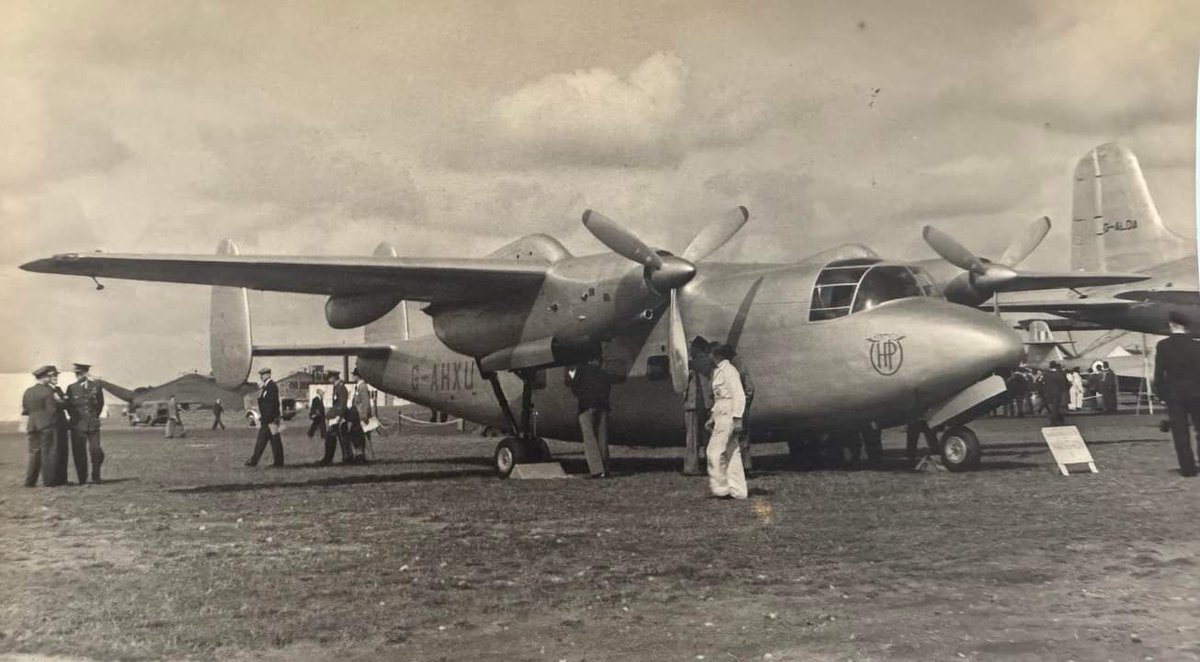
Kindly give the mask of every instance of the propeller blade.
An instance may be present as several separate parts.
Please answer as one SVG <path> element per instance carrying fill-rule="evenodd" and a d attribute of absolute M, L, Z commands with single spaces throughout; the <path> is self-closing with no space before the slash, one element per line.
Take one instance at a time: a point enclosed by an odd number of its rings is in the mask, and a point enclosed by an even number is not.
<path fill-rule="evenodd" d="M 683 393 L 687 386 L 688 374 L 688 350 L 686 336 L 678 307 L 678 294 L 676 289 L 671 289 L 670 294 L 670 300 L 668 314 L 668 353 L 673 389 L 678 393 Z"/>
<path fill-rule="evenodd" d="M 586 210 L 583 215 L 582 221 L 586 228 L 602 243 L 614 252 L 628 259 L 653 269 L 659 269 L 662 265 L 662 259 L 655 251 L 643 242 L 634 234 L 610 219 L 599 213 L 592 210 Z"/>
<path fill-rule="evenodd" d="M 1020 263 L 1034 250 L 1038 247 L 1050 230 L 1051 224 L 1049 217 L 1043 216 L 1027 226 L 1023 233 L 1014 239 L 1004 252 L 997 262 L 1003 265 L 1012 267 Z"/>
<path fill-rule="evenodd" d="M 942 258 L 960 268 L 975 274 L 982 274 L 986 271 L 986 267 L 980 259 L 947 234 L 931 226 L 926 225 L 923 229 L 923 237 L 926 242 Z"/>
<path fill-rule="evenodd" d="M 683 259 L 694 262 L 703 259 L 723 246 L 744 226 L 748 219 L 748 210 L 742 205 L 727 214 L 706 226 L 692 241 L 682 254 Z"/>

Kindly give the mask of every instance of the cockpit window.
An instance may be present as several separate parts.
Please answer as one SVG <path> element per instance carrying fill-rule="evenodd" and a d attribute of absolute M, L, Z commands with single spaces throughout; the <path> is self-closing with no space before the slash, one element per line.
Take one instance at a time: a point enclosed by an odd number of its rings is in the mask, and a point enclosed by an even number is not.
<path fill-rule="evenodd" d="M 907 297 L 940 296 L 931 278 L 921 270 L 897 265 L 879 265 L 877 260 L 855 259 L 830 263 L 817 277 L 812 294 L 810 313 L 810 321 L 824 321 L 871 309 L 887 301 Z"/>
<path fill-rule="evenodd" d="M 861 280 L 853 307 L 853 313 L 871 309 L 887 301 L 909 297 L 918 297 L 924 294 L 914 275 L 906 266 L 879 266 L 871 269 Z"/>

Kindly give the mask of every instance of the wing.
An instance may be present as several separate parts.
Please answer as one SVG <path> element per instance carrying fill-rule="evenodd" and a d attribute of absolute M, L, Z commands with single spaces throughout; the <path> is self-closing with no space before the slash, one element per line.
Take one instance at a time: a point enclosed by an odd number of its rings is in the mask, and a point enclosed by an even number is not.
<path fill-rule="evenodd" d="M 21 269 L 34 272 L 136 280 L 250 288 L 258 290 L 329 295 L 385 293 L 411 300 L 426 301 L 467 301 L 536 290 L 543 281 L 548 265 L 546 261 L 520 261 L 501 259 L 414 259 L 383 257 L 332 257 L 152 255 L 91 253 L 86 254 L 68 253 L 21 264 Z"/>
<path fill-rule="evenodd" d="M 1111 298 L 1078 298 L 1074 299 L 1028 301 L 1026 302 L 999 302 L 998 309 L 1002 312 L 1035 312 L 1069 316 L 1073 314 L 1092 312 L 1100 313 L 1104 312 L 1119 311 L 1136 305 L 1140 302 Z M 988 304 L 979 307 L 985 310 L 993 310 L 992 304 Z"/>
<path fill-rule="evenodd" d="M 1137 282 L 1149 279 L 1151 276 L 1145 274 L 1125 273 L 1042 272 L 1020 270 L 1015 272 L 1016 276 L 995 288 L 1004 292 L 1093 287 Z"/>

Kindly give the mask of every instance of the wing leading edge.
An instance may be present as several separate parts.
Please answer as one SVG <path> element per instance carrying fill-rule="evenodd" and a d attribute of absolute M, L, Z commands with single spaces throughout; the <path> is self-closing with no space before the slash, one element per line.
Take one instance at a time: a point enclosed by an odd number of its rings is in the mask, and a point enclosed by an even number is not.
<path fill-rule="evenodd" d="M 535 290 L 543 282 L 548 265 L 545 261 L 518 261 L 502 259 L 417 259 L 378 257 L 201 256 L 195 255 L 81 254 L 69 253 L 29 262 L 20 267 L 31 272 L 150 281 L 249 288 L 259 290 L 326 295 L 389 293 L 409 300 L 446 302 L 471 301 Z"/>

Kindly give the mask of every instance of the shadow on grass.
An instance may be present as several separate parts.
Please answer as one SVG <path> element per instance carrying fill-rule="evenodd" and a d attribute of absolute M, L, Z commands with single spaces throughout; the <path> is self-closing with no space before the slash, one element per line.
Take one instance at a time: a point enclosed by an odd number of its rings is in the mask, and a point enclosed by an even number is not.
<path fill-rule="evenodd" d="M 236 492 L 293 488 L 327 487 L 351 485 L 461 479 L 462 478 L 495 476 L 492 470 L 464 469 L 445 471 L 413 472 L 394 474 L 366 474 L 322 477 L 308 480 L 220 484 L 168 489 L 169 492 L 185 494 Z"/>

